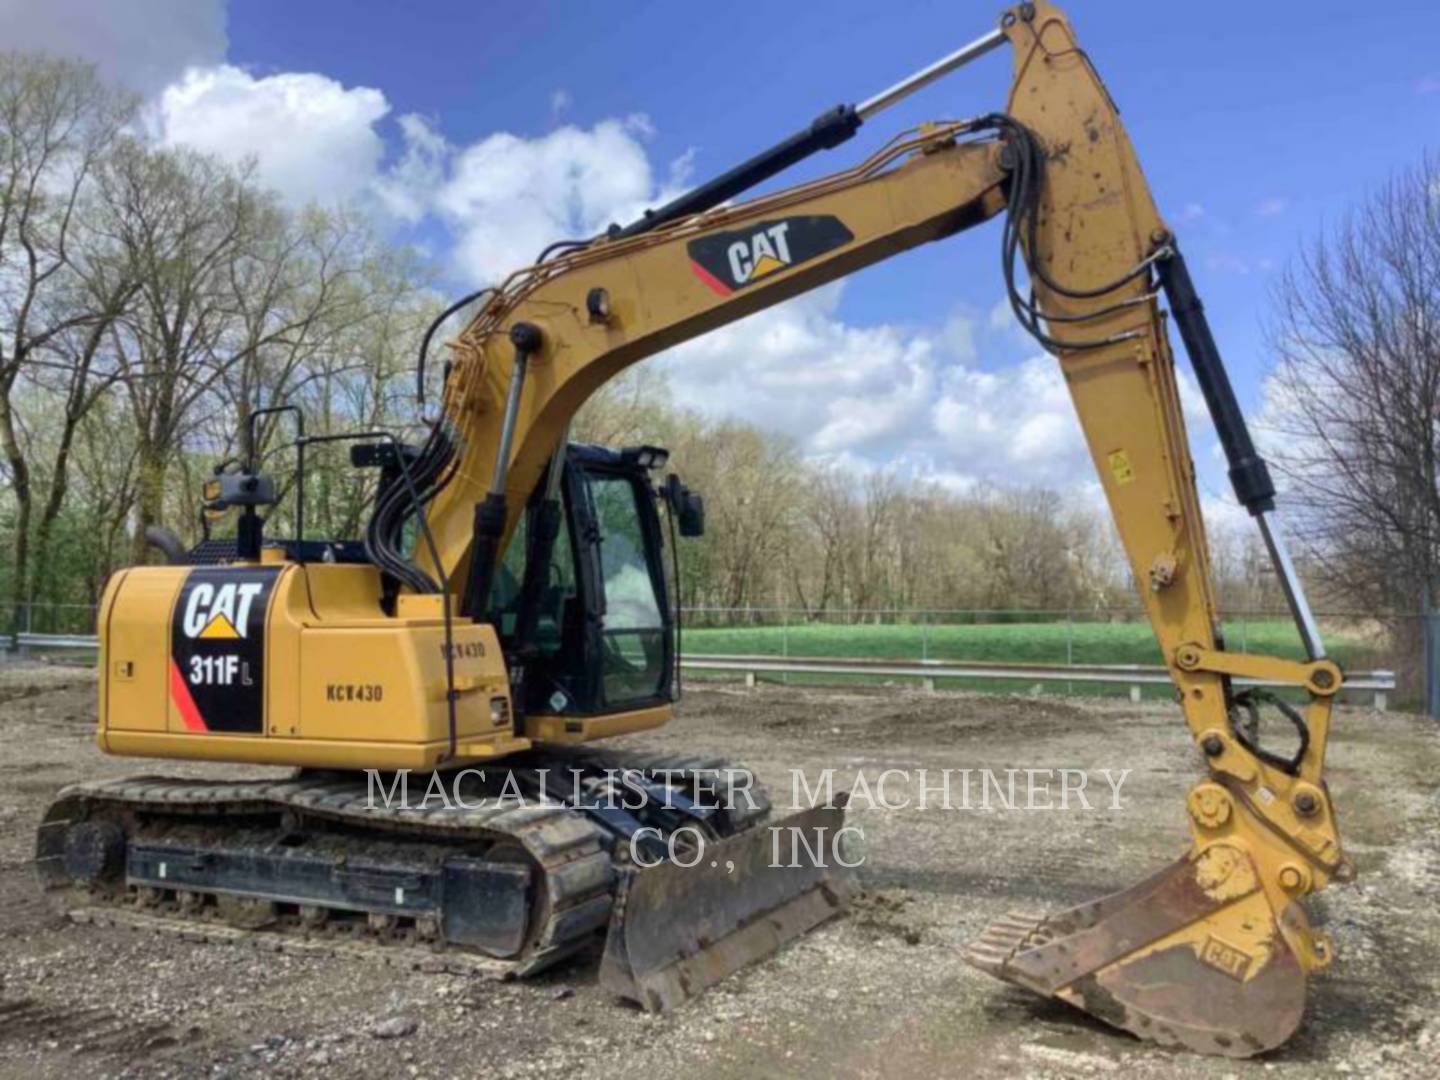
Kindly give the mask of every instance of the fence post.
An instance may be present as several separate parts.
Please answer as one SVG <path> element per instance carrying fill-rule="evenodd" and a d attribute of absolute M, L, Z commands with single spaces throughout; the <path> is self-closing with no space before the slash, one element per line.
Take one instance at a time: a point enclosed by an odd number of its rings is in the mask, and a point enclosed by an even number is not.
<path fill-rule="evenodd" d="M 788 642 L 788 609 L 782 613 L 782 655 L 787 661 L 789 657 Z M 782 684 L 788 686 L 789 682 L 789 673 L 785 671 L 782 675 Z"/>
<path fill-rule="evenodd" d="M 1440 719 L 1440 618 L 1433 609 L 1428 596 L 1423 599 L 1422 627 L 1424 690 L 1425 711 L 1431 718 Z"/>
<path fill-rule="evenodd" d="M 1074 666 L 1074 630 L 1073 611 L 1067 608 L 1066 617 L 1066 640 L 1067 666 Z M 1074 695 L 1073 682 L 1066 680 L 1066 695 Z"/>

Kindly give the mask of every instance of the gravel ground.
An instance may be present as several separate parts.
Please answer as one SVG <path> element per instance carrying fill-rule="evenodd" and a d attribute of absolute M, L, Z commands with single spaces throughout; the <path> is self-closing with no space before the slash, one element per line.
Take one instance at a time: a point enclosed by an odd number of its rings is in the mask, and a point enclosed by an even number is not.
<path fill-rule="evenodd" d="M 677 722 L 632 744 L 668 751 L 710 749 L 753 766 L 782 807 L 791 803 L 791 770 L 836 769 L 837 789 L 861 774 L 873 792 L 885 769 L 909 770 L 909 784 L 892 773 L 885 794 L 910 809 L 855 808 L 851 817 L 865 832 L 864 892 L 853 912 L 670 1015 L 655 1017 L 615 1002 L 597 988 L 594 956 L 522 983 L 400 972 L 368 959 L 274 955 L 123 930 L 71 926 L 52 913 L 39 894 L 30 860 L 34 827 L 52 794 L 70 781 L 156 770 L 154 764 L 103 757 L 92 744 L 94 682 L 85 672 L 29 665 L 0 671 L 0 1077 L 323 1075 L 456 1077 L 607 1076 L 1045 1076 L 1438 1075 L 1440 1070 L 1440 806 L 1435 795 L 1440 745 L 1433 723 L 1413 716 L 1346 709 L 1339 714 L 1331 752 L 1331 782 L 1360 880 L 1310 902 L 1339 947 L 1336 965 L 1313 983 L 1306 1024 L 1288 1046 L 1258 1062 L 1220 1061 L 1167 1052 L 1116 1033 L 1072 1011 L 994 982 L 960 962 L 960 947 L 1005 909 L 1060 907 L 1114 890 L 1176 855 L 1185 843 L 1182 796 L 1199 769 L 1174 706 L 972 694 L 927 696 L 900 689 L 834 690 L 699 688 L 688 693 Z M 1091 811 L 944 809 L 919 809 L 917 769 L 998 769 L 1128 769 L 1117 811 L 1101 778 L 1092 780 Z M 165 765 L 167 773 L 233 776 L 266 772 Z"/>

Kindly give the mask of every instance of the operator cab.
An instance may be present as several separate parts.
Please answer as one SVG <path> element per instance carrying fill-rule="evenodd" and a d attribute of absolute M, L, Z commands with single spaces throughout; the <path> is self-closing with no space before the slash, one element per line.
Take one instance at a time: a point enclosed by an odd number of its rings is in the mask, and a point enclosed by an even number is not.
<path fill-rule="evenodd" d="M 617 450 L 586 444 L 570 444 L 565 454 L 558 492 L 558 514 L 545 506 L 550 486 L 544 478 L 522 514 L 496 572 L 488 615 L 509 658 L 516 707 L 525 713 L 581 717 L 666 704 L 674 699 L 675 612 L 665 565 L 666 531 L 658 506 L 663 503 L 682 536 L 703 534 L 703 502 L 672 475 L 659 487 L 653 477 L 666 463 L 668 452 L 649 446 Z"/>
<path fill-rule="evenodd" d="M 470 616 L 493 626 L 506 658 L 517 730 L 526 715 L 563 718 L 568 732 L 572 720 L 667 705 L 676 698 L 677 612 L 670 593 L 678 581 L 678 555 L 671 542 L 670 573 L 666 567 L 666 537 L 704 535 L 704 501 L 671 473 L 658 483 L 670 455 L 654 445 L 618 449 L 571 443 L 554 460 L 563 470 L 556 484 L 547 473 L 520 515 L 494 573 L 486 609 Z M 366 543 L 352 539 L 266 539 L 262 514 L 278 504 L 276 484 L 252 465 L 226 461 L 204 487 L 207 522 L 239 509 L 235 538 L 208 539 L 186 553 L 172 534 L 153 538 L 173 562 L 194 565 L 254 564 L 262 561 L 262 548 L 278 549 L 285 563 L 371 563 Z M 404 466 L 415 467 L 420 450 L 391 441 L 351 446 L 351 465 L 381 470 L 380 491 L 400 485 Z M 377 564 L 377 604 L 392 615 L 401 583 Z M 296 522 L 304 520 L 304 458 L 299 453 L 294 477 Z M 296 449 L 321 439 L 305 439 L 302 426 Z"/>

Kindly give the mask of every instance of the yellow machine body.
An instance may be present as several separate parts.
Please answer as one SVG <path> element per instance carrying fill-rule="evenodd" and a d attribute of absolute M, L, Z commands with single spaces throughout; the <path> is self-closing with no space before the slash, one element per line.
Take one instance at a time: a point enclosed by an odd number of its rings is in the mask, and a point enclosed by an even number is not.
<path fill-rule="evenodd" d="M 370 566 L 278 562 L 253 568 L 254 594 L 246 607 L 247 572 L 228 567 L 220 582 L 202 568 L 142 567 L 117 572 L 107 586 L 100 610 L 101 660 L 99 746 L 108 753 L 131 756 L 241 762 L 314 768 L 414 770 L 475 764 L 527 749 L 538 739 L 563 744 L 654 727 L 669 718 L 668 706 L 575 720 L 538 714 L 525 717 L 523 736 L 512 731 L 513 710 L 502 652 L 492 626 L 455 619 L 450 643 L 457 696 L 456 756 L 449 756 L 450 734 L 446 699 L 445 630 L 440 597 L 405 596 L 393 618 L 378 609 L 379 573 Z"/>

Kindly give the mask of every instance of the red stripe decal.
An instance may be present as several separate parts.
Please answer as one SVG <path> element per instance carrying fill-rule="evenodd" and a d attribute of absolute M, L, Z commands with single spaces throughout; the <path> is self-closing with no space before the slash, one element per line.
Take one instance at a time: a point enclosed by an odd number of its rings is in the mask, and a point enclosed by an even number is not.
<path fill-rule="evenodd" d="M 170 675 L 169 682 L 170 696 L 180 713 L 185 726 L 189 731 L 202 733 L 210 731 L 197 707 L 186 682 L 178 666 L 172 657 L 169 664 Z"/>
<path fill-rule="evenodd" d="M 710 273 L 698 263 L 692 260 L 691 266 L 696 275 L 713 291 L 723 297 L 728 297 L 734 291 Z"/>

